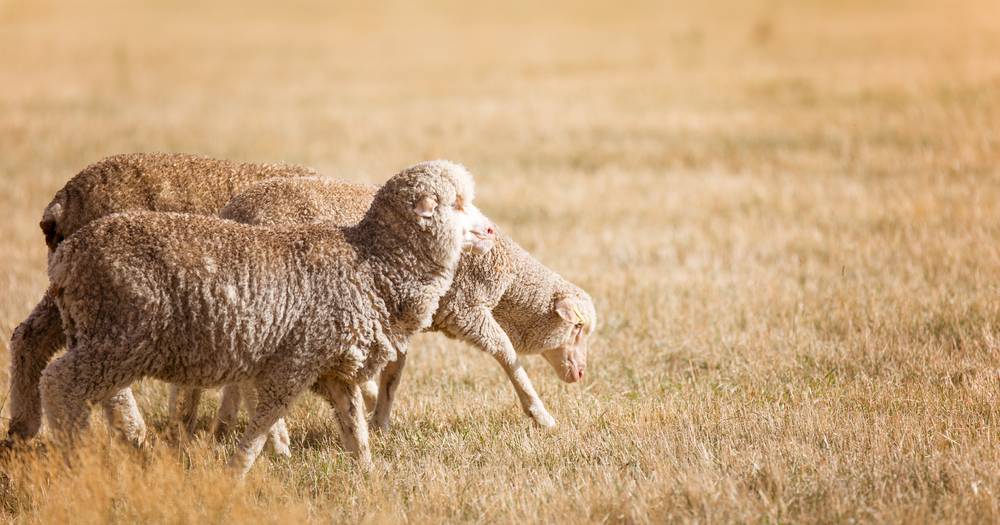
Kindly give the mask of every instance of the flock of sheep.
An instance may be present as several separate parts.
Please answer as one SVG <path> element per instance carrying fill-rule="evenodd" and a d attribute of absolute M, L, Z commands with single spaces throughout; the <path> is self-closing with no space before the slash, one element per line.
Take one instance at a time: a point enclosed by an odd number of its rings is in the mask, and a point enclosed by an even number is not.
<path fill-rule="evenodd" d="M 251 467 L 269 437 L 277 454 L 290 454 L 284 415 L 296 397 L 307 388 L 325 398 L 335 411 L 344 447 L 366 468 L 372 463 L 368 445 L 368 410 L 377 429 L 385 430 L 405 362 L 408 339 L 419 330 L 432 330 L 469 343 L 493 356 L 511 380 L 523 411 L 542 428 L 556 425 L 519 362 L 519 354 L 541 354 L 565 382 L 583 379 L 588 341 L 597 319 L 591 297 L 526 253 L 475 208 L 473 179 L 463 166 L 445 161 L 421 162 L 394 175 L 380 188 L 330 180 L 300 166 L 240 163 L 181 154 L 134 154 L 109 157 L 84 169 L 56 193 L 40 222 L 49 248 L 49 288 L 30 316 L 13 331 L 12 344 L 9 440 L 27 440 L 39 433 L 43 411 L 54 439 L 68 450 L 88 424 L 91 404 L 101 404 L 111 429 L 138 446 L 145 440 L 146 427 L 129 385 L 148 376 L 171 383 L 170 416 L 177 431 L 192 433 L 202 388 L 225 387 L 213 430 L 218 436 L 231 429 L 242 402 L 251 418 L 230 465 L 241 475 Z M 63 345 L 68 352 L 49 363 Z"/>

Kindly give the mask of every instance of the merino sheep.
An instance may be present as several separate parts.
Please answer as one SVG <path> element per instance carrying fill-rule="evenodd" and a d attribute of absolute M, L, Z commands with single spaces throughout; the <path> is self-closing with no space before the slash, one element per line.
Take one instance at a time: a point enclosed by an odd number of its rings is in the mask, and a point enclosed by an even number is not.
<path fill-rule="evenodd" d="M 138 153 L 111 156 L 86 167 L 59 190 L 45 210 L 40 225 L 51 253 L 63 240 L 88 223 L 112 213 L 137 210 L 166 211 L 214 215 L 236 194 L 251 184 L 277 177 L 296 177 L 317 174 L 312 169 L 293 165 L 242 163 L 184 154 Z M 28 317 L 13 332 L 11 342 L 10 424 L 8 430 L 8 438 L 28 439 L 38 433 L 41 422 L 41 411 L 38 384 L 43 368 L 65 342 L 58 311 L 50 296 L 45 295 Z M 122 398 L 109 400 L 120 414 L 130 413 L 139 417 L 129 391 Z M 142 426 L 141 419 L 122 423 Z"/>
<path fill-rule="evenodd" d="M 483 255 L 468 254 L 463 256 L 452 285 L 434 316 L 431 329 L 476 346 L 494 357 L 502 367 L 512 383 L 524 412 L 542 427 L 555 426 L 555 419 L 549 414 L 518 359 L 518 354 L 542 354 L 566 383 L 582 380 L 587 356 L 587 338 L 595 328 L 596 318 L 594 306 L 588 294 L 536 260 L 506 235 L 498 234 L 494 249 Z M 249 224 L 269 226 L 327 221 L 343 225 L 353 224 L 361 219 L 377 188 L 316 177 L 293 178 L 260 182 L 234 198 L 220 213 L 222 217 Z M 387 429 L 394 394 L 405 364 L 405 353 L 398 353 L 395 361 L 387 365 L 381 375 L 373 424 L 378 429 Z M 232 427 L 239 404 L 240 388 L 236 384 L 225 387 L 215 427 L 217 435 Z M 194 421 L 197 397 L 183 405 L 186 412 L 171 415 L 183 421 Z M 283 450 L 282 443 L 288 443 L 287 433 L 282 422 L 272 435 L 276 450 Z M 181 398 L 199 395 L 196 391 L 179 394 Z"/>
<path fill-rule="evenodd" d="M 143 212 L 116 214 L 90 223 L 60 245 L 49 259 L 50 291 L 62 315 L 69 351 L 44 369 L 40 386 L 46 417 L 56 438 L 67 444 L 87 425 L 90 403 L 104 402 L 144 376 L 186 386 L 207 387 L 252 380 L 257 396 L 256 411 L 229 465 L 242 475 L 252 466 L 271 428 L 299 393 L 315 383 L 336 409 L 345 446 L 365 466 L 370 466 L 367 429 L 359 386 L 380 370 L 412 334 L 426 327 L 452 282 L 462 249 L 488 250 L 492 243 L 492 227 L 473 205 L 473 181 L 466 169 L 445 160 L 418 164 L 395 175 L 379 190 L 363 219 L 356 226 L 306 225 L 262 229 L 216 218 L 182 214 Z"/>

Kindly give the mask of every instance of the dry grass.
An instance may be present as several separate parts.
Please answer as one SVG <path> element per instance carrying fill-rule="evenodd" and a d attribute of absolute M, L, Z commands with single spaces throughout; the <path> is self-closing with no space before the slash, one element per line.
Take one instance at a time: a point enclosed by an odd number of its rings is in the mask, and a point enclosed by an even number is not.
<path fill-rule="evenodd" d="M 204 8 L 200 2 L 80 3 L 0 1 L 0 210 L 4 257 L 0 261 L 0 346 L 45 288 L 44 247 L 37 223 L 42 207 L 65 180 L 89 162 L 115 152 L 171 150 L 250 160 L 284 160 L 312 165 L 335 177 L 376 182 L 417 159 L 446 157 L 462 161 L 478 173 L 480 205 L 539 258 L 592 292 L 602 317 L 585 386 L 561 385 L 538 359 L 528 366 L 560 427 L 552 433 L 537 432 L 519 412 L 507 381 L 488 357 L 437 336 L 418 337 L 391 434 L 374 440 L 376 472 L 361 475 L 341 453 L 328 409 L 305 395 L 290 418 L 294 455 L 289 461 L 263 457 L 245 485 L 232 486 L 221 469 L 228 450 L 201 439 L 181 451 L 160 441 L 141 454 L 107 445 L 99 433 L 71 471 L 46 455 L 22 454 L 1 464 L 0 517 L 16 522 L 233 522 L 324 521 L 849 522 L 995 522 L 1000 520 L 1000 134 L 1000 11 L 995 2 L 691 2 L 537 7 L 533 1 L 479 9 L 454 1 L 420 7 L 249 3 Z M 151 425 L 164 425 L 164 386 L 146 381 L 137 387 Z"/>

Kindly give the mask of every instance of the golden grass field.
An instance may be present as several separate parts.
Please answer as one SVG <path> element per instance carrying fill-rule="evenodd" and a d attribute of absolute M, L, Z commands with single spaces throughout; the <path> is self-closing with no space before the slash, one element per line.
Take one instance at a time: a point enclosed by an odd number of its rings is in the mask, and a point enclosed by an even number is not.
<path fill-rule="evenodd" d="M 563 385 L 540 358 L 528 358 L 529 373 L 559 425 L 552 433 L 537 430 L 522 416 L 506 378 L 490 357 L 435 334 L 416 337 L 390 434 L 374 437 L 375 472 L 362 474 L 342 451 L 330 410 L 315 397 L 305 394 L 289 417 L 293 459 L 264 455 L 243 484 L 233 483 L 223 466 L 232 444 L 217 445 L 204 433 L 181 449 L 165 440 L 165 386 L 150 380 L 136 386 L 155 441 L 141 452 L 110 444 L 100 423 L 75 468 L 67 470 L 50 448 L 0 460 L 0 519 L 17 523 L 566 522 L 998 522 L 1000 518 L 1000 7 L 995 1 L 782 1 L 510 4 L 478 8 L 462 2 L 408 3 L 235 2 L 208 7 L 193 1 L 55 3 L 43 0 L 0 0 L 0 391 L 6 392 L 9 336 L 46 287 L 45 249 L 37 221 L 54 191 L 84 166 L 113 152 L 179 151 L 243 160 L 300 162 L 342 179 L 378 182 L 415 161 L 444 157 L 465 163 L 477 176 L 479 206 L 534 255 L 592 294 L 600 317 L 584 385 Z M 201 411 L 201 429 L 209 426 L 215 396 Z"/>

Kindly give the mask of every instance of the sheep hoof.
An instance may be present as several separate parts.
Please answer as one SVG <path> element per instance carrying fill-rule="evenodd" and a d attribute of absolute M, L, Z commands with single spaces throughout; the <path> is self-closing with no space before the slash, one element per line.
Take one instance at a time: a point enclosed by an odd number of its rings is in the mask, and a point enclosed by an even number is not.
<path fill-rule="evenodd" d="M 388 432 L 389 428 L 389 421 L 380 421 L 373 418 L 369 423 L 369 427 L 373 433 L 380 434 L 384 434 Z"/>
<path fill-rule="evenodd" d="M 557 424 L 556 420 L 548 413 L 543 411 L 544 412 L 532 414 L 532 418 L 536 425 L 537 425 L 541 428 L 549 430 L 555 428 Z"/>

